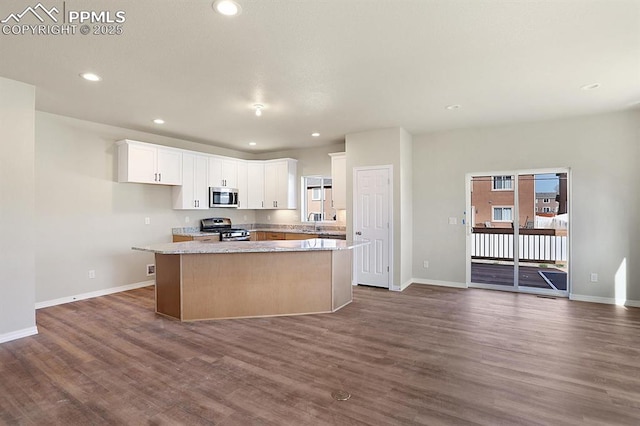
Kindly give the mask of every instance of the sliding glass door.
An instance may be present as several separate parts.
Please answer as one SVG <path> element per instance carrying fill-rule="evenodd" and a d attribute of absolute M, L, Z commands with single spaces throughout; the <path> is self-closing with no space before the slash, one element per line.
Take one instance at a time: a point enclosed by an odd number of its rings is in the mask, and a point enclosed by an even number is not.
<path fill-rule="evenodd" d="M 568 169 L 550 169 L 548 170 L 522 171 L 503 173 L 471 174 L 467 176 L 468 194 L 467 198 L 468 212 L 467 216 L 468 242 L 467 282 L 468 286 L 564 296 L 568 295 L 569 277 L 569 216 Z"/>

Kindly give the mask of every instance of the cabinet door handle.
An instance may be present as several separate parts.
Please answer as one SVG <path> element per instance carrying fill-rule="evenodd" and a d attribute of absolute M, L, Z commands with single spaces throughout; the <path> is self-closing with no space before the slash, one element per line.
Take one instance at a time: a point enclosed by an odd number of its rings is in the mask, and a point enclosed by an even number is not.
<path fill-rule="evenodd" d="M 156 181 L 157 183 L 158 179 L 158 173 L 154 173 L 154 181 Z"/>
<path fill-rule="evenodd" d="M 358 231 L 354 234 L 358 235 L 362 235 L 362 232 Z"/>
<path fill-rule="evenodd" d="M 261 207 L 264 207 L 264 201 L 261 201 Z"/>
<path fill-rule="evenodd" d="M 161 173 L 158 173 L 158 181 L 161 182 Z"/>

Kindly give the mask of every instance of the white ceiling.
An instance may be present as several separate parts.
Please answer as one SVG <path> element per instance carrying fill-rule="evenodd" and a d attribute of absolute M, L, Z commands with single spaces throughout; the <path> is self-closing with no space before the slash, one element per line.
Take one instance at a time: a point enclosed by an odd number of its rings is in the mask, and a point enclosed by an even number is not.
<path fill-rule="evenodd" d="M 400 125 L 413 134 L 438 130 L 536 120 L 620 110 L 637 106 L 640 99 L 640 0 L 238 0 L 244 11 L 234 19 L 214 13 L 208 0 L 152 0 L 110 1 L 66 0 L 65 10 L 125 10 L 124 35 L 21 36 L 0 34 L 0 76 L 33 84 L 37 87 L 37 110 L 247 151 L 261 152 L 322 145 L 343 141 L 346 133 Z M 39 1 L 1 1 L 0 20 Z M 95 71 L 104 81 L 89 84 L 77 76 L 83 71 Z M 250 107 L 255 103 L 265 104 L 263 117 L 256 117 Z M 62 8 L 62 0 L 42 0 L 43 6 Z M 601 88 L 585 92 L 580 86 L 600 82 Z M 167 121 L 162 127 L 151 122 L 158 116 Z M 450 104 L 461 104 L 458 110 L 446 110 Z M 309 136 L 314 131 L 322 133 L 318 139 Z"/>

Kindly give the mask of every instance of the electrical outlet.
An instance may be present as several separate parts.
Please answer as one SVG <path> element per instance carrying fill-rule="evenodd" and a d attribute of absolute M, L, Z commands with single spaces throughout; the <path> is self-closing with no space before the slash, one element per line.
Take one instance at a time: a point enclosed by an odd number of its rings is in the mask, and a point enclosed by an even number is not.
<path fill-rule="evenodd" d="M 247 215 L 243 215 L 243 219 L 246 224 L 247 219 Z"/>
<path fill-rule="evenodd" d="M 449 217 L 448 219 L 448 223 L 451 225 L 456 225 L 457 223 L 457 218 L 455 217 Z"/>
<path fill-rule="evenodd" d="M 145 217 L 144 221 L 145 223 L 145 225 L 150 225 L 150 217 Z"/>
<path fill-rule="evenodd" d="M 89 270 L 88 273 L 88 278 L 90 279 L 94 279 L 96 278 L 96 274 L 95 270 Z"/>
<path fill-rule="evenodd" d="M 190 218 L 191 217 L 187 216 L 185 218 L 185 223 L 189 223 L 190 222 Z"/>
<path fill-rule="evenodd" d="M 146 272 L 147 276 L 150 276 L 155 275 L 155 264 L 147 264 L 146 267 Z"/>
<path fill-rule="evenodd" d="M 267 220 L 270 221 L 271 220 L 271 216 L 269 215 L 267 215 Z"/>
<path fill-rule="evenodd" d="M 598 274 L 596 273 L 591 273 L 590 276 L 590 281 L 593 282 L 598 282 Z"/>
<path fill-rule="evenodd" d="M 429 261 L 425 260 L 423 263 L 423 267 L 425 268 L 429 268 Z"/>

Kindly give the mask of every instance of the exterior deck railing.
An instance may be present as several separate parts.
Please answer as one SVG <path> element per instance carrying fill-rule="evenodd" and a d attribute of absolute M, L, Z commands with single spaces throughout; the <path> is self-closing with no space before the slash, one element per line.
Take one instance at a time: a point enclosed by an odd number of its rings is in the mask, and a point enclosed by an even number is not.
<path fill-rule="evenodd" d="M 568 240 L 566 230 L 544 229 L 534 229 L 520 228 L 519 232 L 518 257 L 520 261 L 559 263 L 567 261 Z M 507 228 L 473 228 L 471 252 L 472 258 L 477 259 L 514 260 L 514 230 Z"/>

